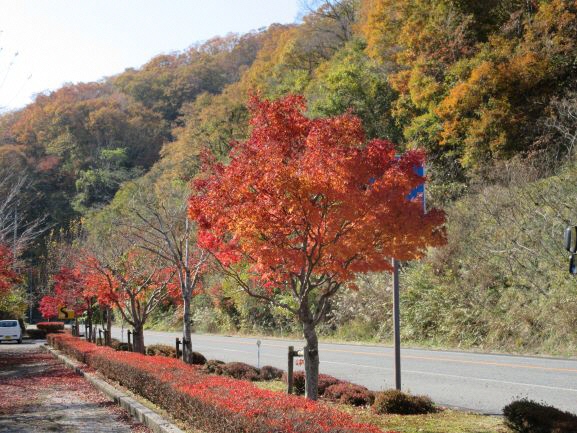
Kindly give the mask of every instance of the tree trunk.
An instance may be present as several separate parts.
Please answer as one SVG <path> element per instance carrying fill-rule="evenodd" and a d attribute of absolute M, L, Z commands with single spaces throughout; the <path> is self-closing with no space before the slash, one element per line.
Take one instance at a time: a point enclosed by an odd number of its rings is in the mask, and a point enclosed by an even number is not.
<path fill-rule="evenodd" d="M 133 347 L 134 347 L 133 351 L 139 353 L 144 354 L 145 352 L 144 338 L 143 329 L 143 325 L 141 324 L 135 324 L 133 332 Z"/>
<path fill-rule="evenodd" d="M 191 337 L 191 297 L 188 293 L 183 296 L 183 343 L 182 345 L 183 361 L 192 365 L 193 359 Z"/>
<path fill-rule="evenodd" d="M 312 321 L 303 322 L 303 333 L 307 344 L 304 350 L 305 374 L 305 397 L 311 400 L 318 400 L 318 386 L 319 364 L 320 362 L 318 348 L 318 340 L 314 323 Z"/>
<path fill-rule="evenodd" d="M 105 339 L 105 345 L 110 347 L 112 338 L 111 337 L 112 317 L 112 310 L 108 305 L 106 308 L 106 318 Z"/>
<path fill-rule="evenodd" d="M 88 341 L 92 341 L 93 339 L 93 313 L 91 307 L 87 308 L 87 329 L 88 333 L 87 337 Z"/>

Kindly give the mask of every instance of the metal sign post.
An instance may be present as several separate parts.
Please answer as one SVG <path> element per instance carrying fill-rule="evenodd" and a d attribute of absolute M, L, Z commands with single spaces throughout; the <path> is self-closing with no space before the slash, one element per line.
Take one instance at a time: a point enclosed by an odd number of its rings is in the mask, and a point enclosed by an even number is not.
<path fill-rule="evenodd" d="M 401 390 L 401 374 L 400 333 L 400 304 L 399 261 L 392 257 L 393 277 L 393 314 L 394 336 L 394 363 L 395 387 L 397 390 Z M 427 212 L 426 208 L 425 185 L 423 182 L 422 184 L 412 190 L 406 198 L 411 201 L 414 200 L 422 200 L 423 212 L 425 215 Z M 414 170 L 417 175 L 424 177 L 425 175 L 425 165 L 414 167 Z"/>
<path fill-rule="evenodd" d="M 394 361 L 395 383 L 395 387 L 397 390 L 401 390 L 401 367 L 400 344 L 400 297 L 399 274 L 399 261 L 393 258 L 392 260 L 393 270 L 393 311 L 394 333 Z"/>

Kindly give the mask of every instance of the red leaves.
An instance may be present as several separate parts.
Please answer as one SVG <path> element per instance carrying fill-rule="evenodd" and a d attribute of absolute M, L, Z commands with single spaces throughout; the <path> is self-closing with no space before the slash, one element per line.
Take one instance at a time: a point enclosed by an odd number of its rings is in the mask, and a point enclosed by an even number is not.
<path fill-rule="evenodd" d="M 80 267 L 73 268 L 63 267 L 58 274 L 53 277 L 54 283 L 54 292 L 53 296 L 45 296 L 41 299 L 39 310 L 45 319 L 58 316 L 58 308 L 63 306 L 74 311 L 76 315 L 82 314 L 90 305 L 92 294 L 87 289 L 86 280 Z"/>
<path fill-rule="evenodd" d="M 43 297 L 40 301 L 38 309 L 44 318 L 48 319 L 52 318 L 57 317 L 58 313 L 58 309 L 61 304 L 61 301 L 55 297 L 47 295 Z"/>
<path fill-rule="evenodd" d="M 394 145 L 386 140 L 375 140 L 365 143 L 360 119 L 350 114 L 329 118 L 309 119 L 304 116 L 306 106 L 303 97 L 290 96 L 276 101 L 250 99 L 253 129 L 250 138 L 236 147 L 229 166 L 208 167 L 211 174 L 195 185 L 199 188 L 190 200 L 190 215 L 205 232 L 201 237 L 204 246 L 217 254 L 226 248 L 248 258 L 253 272 L 276 284 L 301 273 L 302 269 L 314 262 L 313 275 L 329 275 L 341 283 L 351 280 L 356 272 L 390 270 L 390 256 L 406 261 L 420 257 L 428 246 L 444 243 L 444 213 L 434 209 L 424 215 L 420 203 L 407 201 L 407 194 L 426 180 L 415 173 L 414 167 L 423 164 L 424 153 L 415 149 L 396 158 Z M 227 239 L 239 239 L 233 247 Z"/>
<path fill-rule="evenodd" d="M 9 291 L 12 287 L 18 283 L 19 281 L 18 275 L 13 271 L 13 257 L 11 251 L 4 245 L 0 244 L 0 293 Z"/>

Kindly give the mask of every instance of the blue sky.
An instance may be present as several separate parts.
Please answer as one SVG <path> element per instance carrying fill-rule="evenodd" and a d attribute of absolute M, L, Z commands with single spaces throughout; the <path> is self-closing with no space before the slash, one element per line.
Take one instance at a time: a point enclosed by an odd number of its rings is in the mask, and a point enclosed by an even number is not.
<path fill-rule="evenodd" d="M 275 23 L 290 23 L 295 21 L 299 11 L 300 0 L 0 0 L 0 106 L 2 110 L 17 108 L 31 102 L 33 94 L 58 88 L 64 83 L 92 81 L 122 72 L 126 67 L 138 67 L 157 54 L 182 50 L 197 42 L 232 32 L 243 33 Z"/>

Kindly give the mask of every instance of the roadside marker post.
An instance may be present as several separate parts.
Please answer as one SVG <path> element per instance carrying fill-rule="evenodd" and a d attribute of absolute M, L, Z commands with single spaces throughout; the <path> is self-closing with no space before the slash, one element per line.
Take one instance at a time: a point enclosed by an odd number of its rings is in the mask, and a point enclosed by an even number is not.
<path fill-rule="evenodd" d="M 256 342 L 257 348 L 257 368 L 260 368 L 260 356 L 261 340 L 257 340 Z"/>

